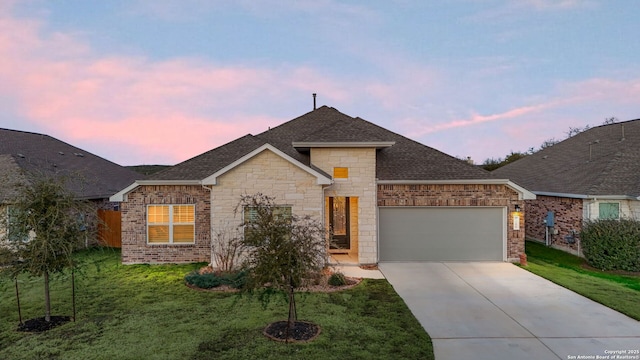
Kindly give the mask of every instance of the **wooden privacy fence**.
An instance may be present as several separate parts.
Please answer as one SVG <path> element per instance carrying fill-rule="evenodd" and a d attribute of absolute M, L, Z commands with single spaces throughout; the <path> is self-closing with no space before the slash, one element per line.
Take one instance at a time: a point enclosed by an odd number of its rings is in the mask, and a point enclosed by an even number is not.
<path fill-rule="evenodd" d="M 98 227 L 98 241 L 105 246 L 121 248 L 121 214 L 119 211 L 107 210 L 98 210 L 98 216 L 100 220 Z"/>

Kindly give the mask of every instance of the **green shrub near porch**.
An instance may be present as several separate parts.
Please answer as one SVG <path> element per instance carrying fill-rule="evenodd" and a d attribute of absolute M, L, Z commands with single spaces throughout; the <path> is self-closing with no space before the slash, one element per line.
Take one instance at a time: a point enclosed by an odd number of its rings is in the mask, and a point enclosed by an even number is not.
<path fill-rule="evenodd" d="M 594 267 L 603 270 L 622 270 L 635 272 L 640 271 L 640 221 L 632 219 L 622 219 L 618 220 L 602 219 L 601 220 L 589 221 L 584 224 L 581 234 L 582 246 L 583 253 L 589 264 Z"/>

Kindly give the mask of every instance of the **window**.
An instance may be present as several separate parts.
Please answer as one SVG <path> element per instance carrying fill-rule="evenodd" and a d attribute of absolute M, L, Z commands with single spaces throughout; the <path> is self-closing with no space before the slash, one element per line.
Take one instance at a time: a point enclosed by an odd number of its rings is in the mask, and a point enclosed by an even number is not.
<path fill-rule="evenodd" d="M 4 214 L 0 217 L 4 217 L 2 227 L 6 228 L 5 229 L 6 235 L 8 240 L 12 242 L 28 242 L 30 238 L 24 225 L 18 225 L 16 218 L 19 215 L 14 207 L 8 206 L 6 208 L 6 214 Z"/>
<path fill-rule="evenodd" d="M 248 206 L 244 208 L 243 219 L 245 224 L 249 224 L 257 220 L 258 214 L 258 209 L 255 207 Z M 285 219 L 291 219 L 292 213 L 291 206 L 277 206 L 273 208 L 273 216 L 279 219 L 281 216 Z M 245 226 L 244 231 L 245 237 L 251 231 L 251 227 Z"/>
<path fill-rule="evenodd" d="M 347 167 L 334 167 L 334 178 L 339 179 L 337 178 L 344 179 L 348 178 L 349 170 Z"/>
<path fill-rule="evenodd" d="M 616 219 L 616 220 L 620 218 L 620 204 L 618 203 L 599 203 L 599 219 Z"/>
<path fill-rule="evenodd" d="M 195 205 L 148 205 L 147 212 L 148 243 L 155 244 L 188 243 L 194 243 L 195 235 Z"/>

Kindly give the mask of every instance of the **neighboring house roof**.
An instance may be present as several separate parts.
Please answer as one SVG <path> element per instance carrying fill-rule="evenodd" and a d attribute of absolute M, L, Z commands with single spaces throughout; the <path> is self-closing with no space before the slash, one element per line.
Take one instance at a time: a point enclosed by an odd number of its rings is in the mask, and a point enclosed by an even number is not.
<path fill-rule="evenodd" d="M 144 176 L 107 160 L 47 135 L 29 132 L 5 129 L 0 129 L 0 174 L 5 175 L 18 182 L 23 181 L 31 174 L 37 177 L 37 174 L 50 175 L 62 174 L 70 177 L 69 187 L 79 198 L 88 199 L 102 199 L 107 198 L 137 179 L 145 178 Z M 0 187 L 0 200 L 9 198 L 15 191 L 15 184 L 4 183 Z"/>
<path fill-rule="evenodd" d="M 562 195 L 568 197 L 595 197 L 600 196 L 636 198 L 640 197 L 640 119 L 595 127 L 580 133 L 554 145 L 493 171 L 494 175 L 511 179 L 539 195 Z"/>
<path fill-rule="evenodd" d="M 491 178 L 489 173 L 467 163 L 378 126 L 362 119 L 348 116 L 331 107 L 323 106 L 315 110 L 257 135 L 248 135 L 224 145 L 151 176 L 152 180 L 189 180 L 202 179 L 221 169 L 234 161 L 267 143 L 272 145 L 292 158 L 307 166 L 311 166 L 309 153 L 304 144 L 314 144 L 329 143 L 335 146 L 342 145 L 352 147 L 361 144 L 379 148 L 377 158 L 377 176 L 379 180 L 440 180 L 463 179 L 486 179 Z"/>

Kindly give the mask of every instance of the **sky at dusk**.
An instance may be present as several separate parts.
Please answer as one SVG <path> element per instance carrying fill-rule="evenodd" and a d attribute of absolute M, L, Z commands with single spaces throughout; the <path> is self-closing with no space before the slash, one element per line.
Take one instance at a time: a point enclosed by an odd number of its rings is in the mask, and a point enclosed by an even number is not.
<path fill-rule="evenodd" d="M 640 0 L 463 0 L 433 1 L 243 0 L 120 0 L 98 1 L 74 0 L 0 0 L 0 128 L 44 133 L 122 165 L 153 164 L 175 164 L 250 133 L 257 134 L 313 110 L 312 93 L 317 93 L 317 104 L 331 106 L 348 115 L 357 116 L 456 157 L 471 157 L 476 163 L 539 146 L 549 138 L 563 139 L 570 128 L 599 125 L 612 116 L 621 121 L 640 118 Z"/>

